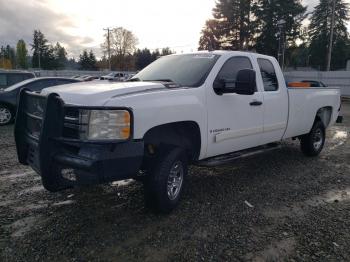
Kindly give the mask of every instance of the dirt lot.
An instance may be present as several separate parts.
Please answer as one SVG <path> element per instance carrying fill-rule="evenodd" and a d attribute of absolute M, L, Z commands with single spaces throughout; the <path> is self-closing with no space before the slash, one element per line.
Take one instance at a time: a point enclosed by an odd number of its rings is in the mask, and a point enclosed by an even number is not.
<path fill-rule="evenodd" d="M 301 153 L 297 142 L 289 142 L 281 149 L 224 167 L 207 169 L 195 167 L 191 169 L 188 186 L 183 201 L 177 210 L 168 216 L 155 215 L 143 207 L 142 186 L 135 182 L 107 185 L 86 189 L 77 189 L 55 194 L 44 191 L 39 178 L 31 169 L 18 165 L 12 133 L 14 126 L 0 127 L 0 261 L 7 261 L 83 261 L 87 260 L 102 261 L 277 261 L 350 261 L 350 102 L 343 105 L 345 123 L 331 128 L 328 132 L 328 141 L 321 157 L 312 159 L 304 157 Z"/>

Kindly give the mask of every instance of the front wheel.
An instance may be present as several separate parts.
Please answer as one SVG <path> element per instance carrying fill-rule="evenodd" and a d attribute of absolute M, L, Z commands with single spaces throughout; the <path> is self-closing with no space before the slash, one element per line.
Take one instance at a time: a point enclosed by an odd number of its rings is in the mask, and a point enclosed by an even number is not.
<path fill-rule="evenodd" d="M 163 213 L 170 213 L 178 204 L 182 195 L 188 171 L 188 165 L 186 155 L 181 148 L 173 148 L 175 149 L 170 149 L 159 157 L 157 161 L 152 165 L 144 182 L 145 190 L 145 201 L 147 206 L 155 209 L 155 211 Z"/>
<path fill-rule="evenodd" d="M 322 150 L 324 146 L 325 140 L 326 135 L 325 128 L 322 122 L 318 120 L 314 124 L 309 134 L 305 135 L 301 138 L 301 149 L 304 154 L 311 157 L 319 155 Z"/>
<path fill-rule="evenodd" d="M 12 111 L 8 106 L 4 105 L 0 105 L 0 126 L 2 125 L 6 125 L 11 123 L 14 119 L 14 115 Z"/>

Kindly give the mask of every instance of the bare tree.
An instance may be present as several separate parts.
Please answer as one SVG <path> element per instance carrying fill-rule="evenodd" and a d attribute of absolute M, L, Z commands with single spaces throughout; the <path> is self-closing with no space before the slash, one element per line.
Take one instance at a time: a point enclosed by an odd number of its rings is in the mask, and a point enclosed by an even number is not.
<path fill-rule="evenodd" d="M 138 43 L 137 37 L 130 31 L 122 27 L 118 27 L 110 30 L 110 48 L 112 64 L 116 65 L 117 68 L 123 69 L 128 65 L 128 60 L 132 54 L 136 51 L 136 47 Z M 105 55 L 108 51 L 108 44 L 107 33 L 105 42 L 101 46 Z"/>

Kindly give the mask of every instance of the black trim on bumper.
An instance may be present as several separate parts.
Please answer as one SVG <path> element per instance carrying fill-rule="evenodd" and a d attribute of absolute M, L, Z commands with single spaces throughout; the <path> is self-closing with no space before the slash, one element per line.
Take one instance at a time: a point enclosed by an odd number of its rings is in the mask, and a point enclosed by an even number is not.
<path fill-rule="evenodd" d="M 38 94 L 32 93 L 22 90 L 20 94 L 20 98 L 15 126 L 15 136 L 18 158 L 20 163 L 26 165 L 30 165 L 35 171 L 41 175 L 43 184 L 46 189 L 50 191 L 57 191 L 76 186 L 96 184 L 136 177 L 143 160 L 144 148 L 144 141 L 136 141 L 131 138 L 126 141 L 81 141 L 77 139 L 67 139 L 62 137 L 64 125 L 65 111 L 65 107 L 73 107 L 70 105 L 65 105 L 57 94 L 51 94 L 46 97 Z M 65 175 L 68 169 L 71 175 L 68 179 Z M 36 112 L 27 112 L 33 110 Z"/>

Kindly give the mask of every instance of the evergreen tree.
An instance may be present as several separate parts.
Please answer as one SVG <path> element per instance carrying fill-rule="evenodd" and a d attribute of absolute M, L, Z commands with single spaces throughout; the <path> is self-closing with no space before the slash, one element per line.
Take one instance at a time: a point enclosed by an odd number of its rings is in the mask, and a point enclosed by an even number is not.
<path fill-rule="evenodd" d="M 208 20 L 207 20 L 204 28 L 203 28 L 199 42 L 199 50 L 217 50 L 222 49 L 221 41 L 223 37 L 222 36 L 221 29 L 222 25 L 219 20 L 214 19 L 210 19 Z"/>
<path fill-rule="evenodd" d="M 312 14 L 309 29 L 309 34 L 311 39 L 310 48 L 310 61 L 312 66 L 324 70 L 326 67 L 328 48 L 330 39 L 332 8 L 332 1 L 326 0 L 320 0 L 320 3 L 316 7 Z M 350 59 L 350 49 L 349 36 L 347 30 L 346 24 L 349 19 L 349 4 L 344 0 L 335 0 L 336 7 L 335 8 L 335 17 L 332 59 L 331 64 L 331 69 L 339 69 L 345 67 L 347 59 Z"/>
<path fill-rule="evenodd" d="M 97 62 L 95 56 L 91 49 L 89 53 L 85 50 L 84 50 L 82 54 L 79 57 L 79 61 L 80 69 L 83 70 L 96 70 L 97 66 L 96 65 Z"/>
<path fill-rule="evenodd" d="M 90 65 L 89 60 L 89 56 L 87 51 L 85 49 L 82 54 L 79 57 L 79 62 L 78 62 L 80 66 L 80 69 L 83 70 L 89 70 Z"/>
<path fill-rule="evenodd" d="M 255 18 L 252 24 L 256 30 L 257 35 L 255 48 L 257 52 L 273 56 L 277 56 L 279 44 L 279 33 L 278 22 L 283 19 L 286 23 L 284 28 L 286 43 L 286 47 L 295 45 L 296 40 L 301 37 L 301 31 L 302 23 L 305 18 L 306 7 L 302 5 L 300 0 L 255 0 L 252 10 Z"/>
<path fill-rule="evenodd" d="M 26 69 L 27 67 L 27 57 L 28 51 L 25 44 L 24 40 L 19 40 L 16 47 L 17 65 L 19 68 Z"/>
<path fill-rule="evenodd" d="M 202 32 L 199 49 L 205 49 L 209 48 L 220 49 L 243 50 L 249 49 L 252 42 L 253 35 L 254 35 L 251 24 L 251 14 L 252 0 L 219 0 L 213 10 L 214 19 L 208 20 Z"/>
<path fill-rule="evenodd" d="M 54 48 L 55 64 L 56 69 L 64 69 L 67 63 L 68 63 L 67 54 L 67 53 L 64 47 L 59 44 L 61 43 L 57 42 Z"/>
<path fill-rule="evenodd" d="M 163 48 L 161 52 L 161 56 L 164 56 L 173 54 L 173 53 L 169 47 L 165 47 L 167 48 Z"/>
<path fill-rule="evenodd" d="M 90 50 L 89 55 L 90 70 L 96 70 L 97 68 L 97 61 L 95 56 L 92 50 Z"/>
<path fill-rule="evenodd" d="M 143 69 L 144 68 L 148 65 L 154 61 L 151 51 L 148 49 L 146 48 L 142 50 L 138 49 L 135 53 L 135 61 L 136 69 L 139 70 Z"/>
<path fill-rule="evenodd" d="M 45 69 L 47 66 L 48 58 L 50 55 L 48 42 L 43 33 L 39 30 L 34 30 L 33 38 L 32 51 L 33 49 L 32 66 L 35 68 L 40 68 L 40 67 Z"/>

